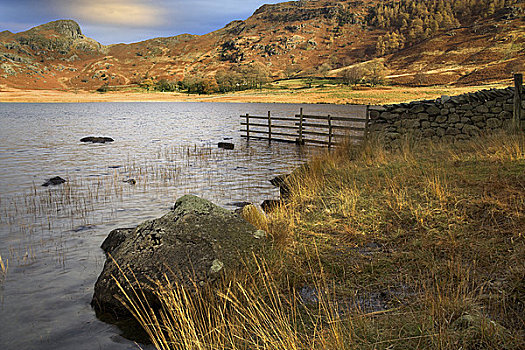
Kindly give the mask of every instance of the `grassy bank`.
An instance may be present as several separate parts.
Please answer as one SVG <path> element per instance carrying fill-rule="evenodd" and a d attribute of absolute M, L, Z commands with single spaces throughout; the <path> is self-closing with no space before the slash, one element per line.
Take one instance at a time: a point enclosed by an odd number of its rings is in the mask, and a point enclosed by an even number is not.
<path fill-rule="evenodd" d="M 147 306 L 136 310 L 157 348 L 194 349 L 517 349 L 525 347 L 525 135 L 498 134 L 462 144 L 415 144 L 407 140 L 399 150 L 390 151 L 373 142 L 359 148 L 348 146 L 316 158 L 289 178 L 292 194 L 289 200 L 266 217 L 254 212 L 245 214 L 253 222 L 273 235 L 277 249 L 276 256 L 258 262 L 258 269 L 214 291 L 209 290 L 197 295 L 189 295 L 179 285 L 165 282 L 159 284 L 158 293 L 165 306 L 161 315 L 149 313 Z"/>
<path fill-rule="evenodd" d="M 396 103 L 424 99 L 434 99 L 444 95 L 456 95 L 464 93 L 477 91 L 482 89 L 507 87 L 509 83 L 474 86 L 434 86 L 424 87 L 380 86 L 371 87 L 363 86 L 348 86 L 319 82 L 309 85 L 304 80 L 294 80 L 292 81 L 280 81 L 272 83 L 262 89 L 225 93 L 219 93 L 207 95 L 189 94 L 177 92 L 149 92 L 143 89 L 135 88 L 125 88 L 118 91 L 109 91 L 104 93 L 79 90 L 23 90 L 8 88 L 0 86 L 0 102 L 60 102 L 64 103 L 77 102 L 110 102 L 153 101 L 176 102 L 182 101 L 195 102 L 291 103 L 322 103 L 345 104 L 375 104 Z"/>

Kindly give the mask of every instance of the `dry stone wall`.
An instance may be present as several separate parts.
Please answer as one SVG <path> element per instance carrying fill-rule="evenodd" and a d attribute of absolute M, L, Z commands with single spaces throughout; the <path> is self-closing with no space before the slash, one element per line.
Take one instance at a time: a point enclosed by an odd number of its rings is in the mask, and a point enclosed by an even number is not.
<path fill-rule="evenodd" d="M 511 124 L 513 113 L 514 86 L 509 88 L 484 90 L 452 97 L 444 96 L 435 100 L 415 101 L 414 102 L 371 107 L 370 112 L 370 132 L 379 136 L 387 146 L 396 147 L 406 135 L 419 139 L 430 139 L 434 141 L 444 140 L 452 142 L 469 139 L 482 133 L 504 128 Z M 522 101 L 522 119 L 525 114 L 525 101 Z"/>

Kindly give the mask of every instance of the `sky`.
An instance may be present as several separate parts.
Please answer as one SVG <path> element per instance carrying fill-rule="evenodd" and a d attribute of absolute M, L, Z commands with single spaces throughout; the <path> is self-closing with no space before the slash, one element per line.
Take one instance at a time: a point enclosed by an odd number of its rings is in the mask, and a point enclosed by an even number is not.
<path fill-rule="evenodd" d="M 233 20 L 243 20 L 247 18 L 258 8 L 264 4 L 281 2 L 285 0 L 0 0 L 0 31 L 8 30 L 15 33 L 29 29 L 35 26 L 59 19 L 71 19 L 76 21 L 81 27 L 83 34 L 98 41 L 103 44 L 125 43 L 136 42 L 156 37 L 171 36 L 185 33 L 202 35 L 221 28 Z"/>

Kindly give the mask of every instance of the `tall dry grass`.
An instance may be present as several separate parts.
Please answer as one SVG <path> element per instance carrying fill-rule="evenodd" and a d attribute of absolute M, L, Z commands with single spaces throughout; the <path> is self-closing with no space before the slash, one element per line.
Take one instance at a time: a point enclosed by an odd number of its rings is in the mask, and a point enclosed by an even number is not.
<path fill-rule="evenodd" d="M 159 349 L 494 349 L 520 349 L 525 347 L 525 215 L 525 135 L 500 133 L 461 144 L 420 143 L 406 139 L 397 150 L 387 150 L 375 139 L 360 147 L 350 145 L 317 156 L 287 179 L 292 195 L 267 215 L 251 207 L 244 208 L 243 215 L 258 228 L 266 230 L 275 240 L 276 254 L 258 262 L 257 271 L 225 281 L 219 287 L 191 293 L 174 281 L 159 281 L 156 289 L 162 308 L 156 311 L 141 303 L 141 295 L 127 296 L 125 301 Z"/>
<path fill-rule="evenodd" d="M 335 312 L 334 301 L 329 293 L 326 279 L 318 275 L 315 290 L 319 291 L 315 307 L 306 305 L 297 291 L 287 284 L 287 292 L 283 293 L 283 281 L 278 281 L 266 261 L 254 257 L 256 268 L 255 274 L 239 275 L 229 281 L 223 280 L 212 288 L 193 288 L 193 292 L 181 284 L 166 277 L 164 281 L 157 281 L 154 291 L 161 304 L 160 310 L 154 310 L 147 302 L 142 290 L 135 288 L 130 296 L 119 283 L 120 289 L 124 296 L 122 301 L 144 329 L 157 349 L 305 349 L 318 348 L 331 349 L 335 346 L 341 349 L 347 337 L 339 315 Z M 133 276 L 125 281 L 133 283 Z"/>

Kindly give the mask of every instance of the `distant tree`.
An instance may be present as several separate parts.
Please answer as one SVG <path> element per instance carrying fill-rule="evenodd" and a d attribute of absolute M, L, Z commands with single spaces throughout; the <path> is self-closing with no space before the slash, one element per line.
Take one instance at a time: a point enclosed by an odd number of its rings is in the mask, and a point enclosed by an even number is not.
<path fill-rule="evenodd" d="M 160 79 L 155 85 L 155 90 L 157 90 L 163 92 L 172 92 L 177 90 L 177 84 L 173 82 L 171 82 L 165 79 Z"/>
<path fill-rule="evenodd" d="M 269 72 L 265 65 L 259 62 L 255 62 L 248 64 L 236 67 L 238 73 L 241 77 L 241 82 L 240 86 L 247 88 L 262 88 L 263 85 L 269 82 Z"/>
<path fill-rule="evenodd" d="M 232 72 L 221 68 L 221 69 L 217 70 L 215 75 L 215 79 L 218 85 L 218 88 L 220 92 L 226 92 L 235 90 L 235 82 L 232 76 Z"/>
<path fill-rule="evenodd" d="M 366 65 L 366 69 L 365 78 L 369 83 L 373 85 L 377 85 L 383 83 L 386 75 L 386 68 L 382 62 L 374 61 L 376 62 L 370 62 L 370 63 Z"/>
<path fill-rule="evenodd" d="M 149 91 L 149 90 L 153 90 L 156 84 L 156 81 L 152 78 L 151 78 L 146 75 L 139 83 L 139 86 Z"/>
<path fill-rule="evenodd" d="M 196 93 L 200 94 L 203 93 L 203 80 L 202 76 L 198 75 L 189 75 L 184 77 L 182 81 L 182 85 L 185 90 L 189 93 Z"/>
<path fill-rule="evenodd" d="M 332 71 L 332 66 L 327 62 L 324 63 L 318 67 L 318 71 L 321 75 L 326 77 L 331 69 Z"/>
<path fill-rule="evenodd" d="M 209 76 L 205 78 L 204 78 L 202 82 L 202 92 L 205 94 L 210 94 L 215 93 L 219 91 L 219 86 L 214 76 Z"/>
<path fill-rule="evenodd" d="M 362 67 L 358 66 L 354 66 L 343 71 L 342 76 L 344 84 L 345 83 L 348 85 L 356 85 L 362 81 L 365 75 L 365 71 Z"/>

